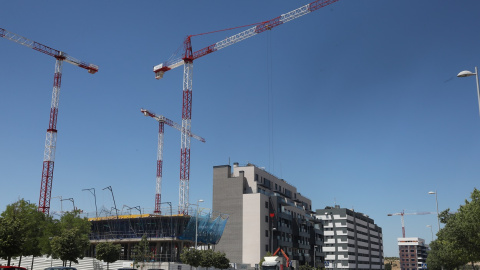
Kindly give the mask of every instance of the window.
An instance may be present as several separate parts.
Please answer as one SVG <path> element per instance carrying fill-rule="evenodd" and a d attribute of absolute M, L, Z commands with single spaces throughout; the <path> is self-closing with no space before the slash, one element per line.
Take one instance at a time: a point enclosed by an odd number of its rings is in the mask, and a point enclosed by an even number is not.
<path fill-rule="evenodd" d="M 258 174 L 255 174 L 255 180 L 253 180 L 258 182 Z"/>
<path fill-rule="evenodd" d="M 265 203 L 265 208 L 269 208 L 269 204 L 267 200 Z"/>
<path fill-rule="evenodd" d="M 268 237 L 269 236 L 268 231 L 269 230 L 265 230 L 265 237 Z"/>
<path fill-rule="evenodd" d="M 265 245 L 265 251 L 268 252 L 269 250 L 269 245 L 267 245 L 269 244 Z"/>
<path fill-rule="evenodd" d="M 268 215 L 266 215 L 265 218 L 265 222 L 266 222 L 270 221 L 268 219 Z"/>

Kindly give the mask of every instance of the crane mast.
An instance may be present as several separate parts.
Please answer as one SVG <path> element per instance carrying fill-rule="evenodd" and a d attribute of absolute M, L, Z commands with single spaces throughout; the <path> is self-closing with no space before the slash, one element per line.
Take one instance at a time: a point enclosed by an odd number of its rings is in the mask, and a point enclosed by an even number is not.
<path fill-rule="evenodd" d="M 141 111 L 145 116 L 153 117 L 159 124 L 158 140 L 157 157 L 157 164 L 156 185 L 155 204 L 155 208 L 154 213 L 161 214 L 160 204 L 161 206 L 161 185 L 162 181 L 163 159 L 163 153 L 164 131 L 164 123 L 182 132 L 182 127 L 178 124 L 171 120 L 161 115 L 157 115 L 142 108 Z M 187 133 L 188 136 L 196 139 L 202 142 L 205 142 L 205 139 L 196 135 L 191 133 Z"/>
<path fill-rule="evenodd" d="M 192 35 L 186 37 L 184 41 L 184 55 L 180 58 L 171 61 L 167 61 L 153 67 L 156 79 L 162 79 L 165 72 L 180 66 L 184 65 L 183 86 L 182 123 L 181 150 L 180 171 L 179 204 L 179 212 L 187 215 L 189 200 L 189 186 L 190 164 L 190 136 L 187 135 L 191 128 L 192 102 L 192 72 L 194 60 L 244 40 L 254 36 L 263 32 L 312 12 L 336 2 L 340 0 L 318 0 L 308 4 L 269 20 L 257 24 L 250 28 L 197 51 L 193 52 L 191 42 Z"/>
<path fill-rule="evenodd" d="M 98 71 L 98 66 L 84 62 L 74 58 L 63 52 L 8 31 L 0 27 L 0 37 L 2 37 L 30 48 L 56 58 L 55 67 L 53 89 L 49 120 L 49 125 L 46 134 L 45 146 L 42 173 L 40 192 L 38 210 L 48 215 L 49 214 L 52 186 L 57 134 L 57 123 L 59 103 L 59 99 L 61 84 L 63 63 L 64 61 L 87 70 L 89 73 L 94 74 Z"/>

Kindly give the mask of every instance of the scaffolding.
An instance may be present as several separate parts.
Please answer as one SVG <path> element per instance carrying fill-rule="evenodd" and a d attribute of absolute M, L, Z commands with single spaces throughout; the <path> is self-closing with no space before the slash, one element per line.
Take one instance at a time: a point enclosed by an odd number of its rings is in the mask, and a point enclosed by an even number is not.
<path fill-rule="evenodd" d="M 88 218 L 92 225 L 91 233 L 89 238 L 92 244 L 89 253 L 95 255 L 95 245 L 100 242 L 109 241 L 123 245 L 121 259 L 131 260 L 134 246 L 145 236 L 149 242 L 150 248 L 153 254 L 151 261 L 178 262 L 183 248 L 188 248 L 194 246 L 195 241 L 203 245 L 214 245 L 218 243 L 223 233 L 226 223 L 228 219 L 228 215 L 208 211 L 208 209 L 203 209 L 197 213 L 193 211 L 188 212 L 197 214 L 192 216 L 182 214 L 172 215 L 146 214 L 139 214 L 133 215 L 125 212 L 121 212 L 117 215 L 111 215 L 113 212 L 106 212 L 98 217 L 92 218 Z"/>

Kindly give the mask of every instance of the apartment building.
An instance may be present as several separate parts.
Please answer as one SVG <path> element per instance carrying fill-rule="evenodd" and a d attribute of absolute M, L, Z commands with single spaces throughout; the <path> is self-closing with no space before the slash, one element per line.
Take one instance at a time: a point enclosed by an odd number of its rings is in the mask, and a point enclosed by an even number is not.
<path fill-rule="evenodd" d="M 244 166 L 234 163 L 233 168 L 229 165 L 213 166 L 213 210 L 230 215 L 222 237 L 216 246 L 216 250 L 224 252 L 231 262 L 247 264 L 253 267 L 260 262 L 267 252 L 273 253 L 280 247 L 292 261 L 299 265 L 308 264 L 312 266 L 323 266 L 324 254 L 320 251 L 323 244 L 323 227 L 322 222 L 314 217 L 311 200 L 300 193 L 295 186 L 250 163 Z"/>
<path fill-rule="evenodd" d="M 399 253 L 400 265 L 401 270 L 409 270 L 426 269 L 426 263 L 428 246 L 425 244 L 425 240 L 421 238 L 415 237 L 410 237 L 406 238 L 398 238 L 397 240 L 399 249 Z"/>
<path fill-rule="evenodd" d="M 373 222 L 375 221 L 364 214 L 350 209 L 342 208 L 337 205 L 334 207 L 328 207 L 316 210 L 316 216 L 324 222 L 324 244 L 323 251 L 325 255 L 325 269 L 352 269 L 361 270 L 384 269 L 383 250 L 382 229 Z"/>

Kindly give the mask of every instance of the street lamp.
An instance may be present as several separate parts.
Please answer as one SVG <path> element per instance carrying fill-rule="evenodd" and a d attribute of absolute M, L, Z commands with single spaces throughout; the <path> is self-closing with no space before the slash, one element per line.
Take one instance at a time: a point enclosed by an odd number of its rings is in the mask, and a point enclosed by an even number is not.
<path fill-rule="evenodd" d="M 61 201 L 68 200 L 72 202 L 73 204 L 73 210 L 75 211 L 76 210 L 74 202 L 74 199 L 72 198 L 69 198 L 65 199 L 61 199 Z"/>
<path fill-rule="evenodd" d="M 439 215 L 438 204 L 438 200 L 437 196 L 438 192 L 436 191 L 431 191 L 427 193 L 429 194 L 433 194 L 435 195 L 436 207 L 437 215 L 438 229 L 440 232 L 440 226 Z"/>
<path fill-rule="evenodd" d="M 101 190 L 109 189 L 111 192 L 114 204 L 114 205 L 116 212 L 116 216 L 118 220 L 118 209 L 117 209 L 115 200 L 112 188 L 113 187 L 109 186 L 104 188 Z"/>
<path fill-rule="evenodd" d="M 426 225 L 426 227 L 430 228 L 431 232 L 431 242 L 433 242 L 433 232 L 432 225 Z"/>
<path fill-rule="evenodd" d="M 314 256 L 313 260 L 314 258 L 313 265 L 315 269 L 316 267 L 316 250 L 318 246 L 316 245 L 314 245 Z"/>
<path fill-rule="evenodd" d="M 475 73 L 473 73 L 467 70 L 462 71 L 459 73 L 458 73 L 457 77 L 467 77 L 475 75 L 476 76 L 477 90 L 477 95 L 479 106 L 479 114 L 480 112 L 480 88 L 479 81 L 478 70 L 476 66 L 475 68 Z"/>
<path fill-rule="evenodd" d="M 94 197 L 96 210 L 96 216 L 98 219 L 98 213 L 96 199 L 95 188 L 91 188 L 89 189 L 82 189 L 82 191 L 90 191 L 90 193 L 92 193 Z M 93 189 L 93 193 L 92 191 Z"/>
<path fill-rule="evenodd" d="M 205 201 L 201 199 L 197 201 L 197 204 L 193 204 L 197 206 L 196 212 L 196 216 L 195 223 L 196 221 L 195 232 L 195 250 L 197 250 L 198 233 L 198 216 L 199 204 L 200 202 L 204 202 Z"/>

